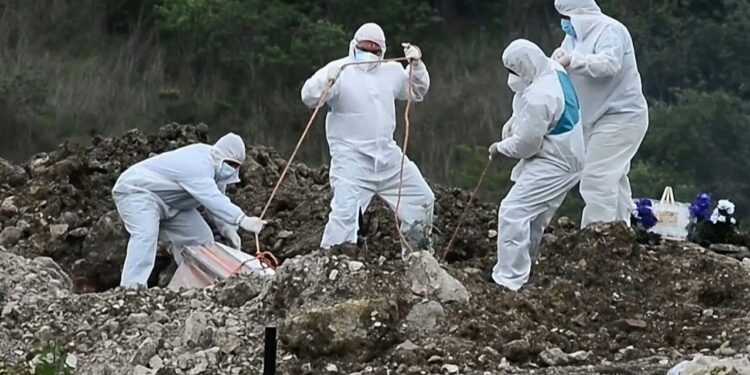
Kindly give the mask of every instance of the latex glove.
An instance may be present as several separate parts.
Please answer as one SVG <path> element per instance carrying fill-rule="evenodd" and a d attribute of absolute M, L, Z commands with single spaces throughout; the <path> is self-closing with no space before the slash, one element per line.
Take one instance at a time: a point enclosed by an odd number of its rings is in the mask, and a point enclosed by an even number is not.
<path fill-rule="evenodd" d="M 239 221 L 239 225 L 243 230 L 255 233 L 260 233 L 267 221 L 266 221 L 254 216 L 253 217 L 243 216 L 241 220 Z"/>
<path fill-rule="evenodd" d="M 507 138 L 511 137 L 513 133 L 513 127 L 515 119 L 516 118 L 512 117 L 507 120 L 502 129 L 502 139 L 504 140 Z"/>
<path fill-rule="evenodd" d="M 342 70 L 343 69 L 339 66 L 332 66 L 328 68 L 327 73 L 327 77 L 330 82 L 335 82 L 338 78 Z"/>
<path fill-rule="evenodd" d="M 414 45 L 408 44 L 410 43 L 402 43 L 402 47 L 404 47 L 404 56 L 411 62 L 417 61 L 421 60 L 422 55 L 421 50 L 420 48 Z"/>
<path fill-rule="evenodd" d="M 499 160 L 503 155 L 498 151 L 497 146 L 499 145 L 499 141 L 491 145 L 488 151 L 489 151 L 489 159 L 494 161 L 495 160 Z"/>
<path fill-rule="evenodd" d="M 226 227 L 222 232 L 222 237 L 228 241 L 231 246 L 237 250 L 241 250 L 241 239 L 239 234 L 234 229 L 230 227 Z"/>
<path fill-rule="evenodd" d="M 571 55 L 561 48 L 557 48 L 553 53 L 552 55 L 552 59 L 561 65 L 565 68 L 566 68 L 570 65 L 571 59 Z"/>

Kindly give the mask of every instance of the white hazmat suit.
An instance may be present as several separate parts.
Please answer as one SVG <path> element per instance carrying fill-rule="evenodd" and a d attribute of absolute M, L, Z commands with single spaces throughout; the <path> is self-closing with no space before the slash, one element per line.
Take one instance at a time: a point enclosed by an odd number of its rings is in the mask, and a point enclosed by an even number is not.
<path fill-rule="evenodd" d="M 493 269 L 492 278 L 498 284 L 517 292 L 528 280 L 532 264 L 536 258 L 544 230 L 563 201 L 568 191 L 578 183 L 583 166 L 585 154 L 584 143 L 577 96 L 569 77 L 559 65 L 548 58 L 538 46 L 526 40 L 516 40 L 507 47 L 502 56 L 504 65 L 518 75 L 523 83 L 514 98 L 512 134 L 491 146 L 490 151 L 494 158 L 500 155 L 521 160 L 513 169 L 511 178 L 515 183 L 501 204 L 498 213 L 498 261 Z"/>
<path fill-rule="evenodd" d="M 579 95 L 587 150 L 585 167 L 580 184 L 580 192 L 586 204 L 583 212 L 582 227 L 594 222 L 629 221 L 632 199 L 628 175 L 631 161 L 640 146 L 648 127 L 648 109 L 646 100 L 642 92 L 641 79 L 637 66 L 633 43 L 627 28 L 619 22 L 603 14 L 594 0 L 555 0 L 555 7 L 559 13 L 569 17 L 575 31 L 575 37 L 566 35 L 560 48 L 553 53 L 553 58 L 567 69 Z"/>
<path fill-rule="evenodd" d="M 152 157 L 133 165 L 120 175 L 112 191 L 113 198 L 120 216 L 130 236 L 121 278 L 121 286 L 128 287 L 146 285 L 153 268 L 159 239 L 171 243 L 175 259 L 179 265 L 182 261 L 181 250 L 183 246 L 213 243 L 213 233 L 196 208 L 204 207 L 221 234 L 234 242 L 239 247 L 237 231 L 239 225 L 248 230 L 247 222 L 255 222 L 255 232 L 262 228 L 259 218 L 250 218 L 224 194 L 227 185 L 239 182 L 238 169 L 227 166 L 226 161 L 240 166 L 245 158 L 245 147 L 241 137 L 230 133 L 217 141 L 215 145 L 196 144 L 187 146 Z"/>
<path fill-rule="evenodd" d="M 331 204 L 331 210 L 321 243 L 322 248 L 327 249 L 335 245 L 346 243 L 356 243 L 359 213 L 365 211 L 375 193 L 394 210 L 397 199 L 402 152 L 393 137 L 396 126 L 395 99 L 406 100 L 410 94 L 413 102 L 421 102 L 429 89 L 430 79 L 425 64 L 420 60 L 414 61 L 405 68 L 397 62 L 389 62 L 341 67 L 347 63 L 361 61 L 362 52 L 355 48 L 359 42 L 368 41 L 376 43 L 382 51 L 380 57 L 370 53 L 370 61 L 383 58 L 386 48 L 386 40 L 382 30 L 377 24 L 369 23 L 358 28 L 350 44 L 348 57 L 331 62 L 319 70 L 304 83 L 301 92 L 302 101 L 309 107 L 315 107 L 330 79 L 337 76 L 325 100 L 329 108 L 326 119 L 326 134 L 331 158 L 330 183 L 334 194 Z M 399 215 L 402 231 L 413 250 L 429 245 L 433 217 L 434 195 L 417 166 L 407 158 L 404 164 L 402 194 Z M 408 70 L 413 70 L 413 90 L 409 93 Z"/>

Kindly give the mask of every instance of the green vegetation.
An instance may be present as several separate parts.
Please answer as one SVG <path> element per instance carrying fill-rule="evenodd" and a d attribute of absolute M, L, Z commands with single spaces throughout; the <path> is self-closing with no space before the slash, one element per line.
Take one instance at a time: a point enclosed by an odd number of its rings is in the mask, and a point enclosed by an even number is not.
<path fill-rule="evenodd" d="M 374 2 L 361 0 L 115 0 L 45 1 L 9 0 L 0 5 L 0 120 L 2 157 L 21 160 L 38 151 L 50 149 L 64 138 L 118 133 L 133 127 L 151 129 L 172 121 L 210 124 L 215 135 L 230 130 L 243 134 L 249 143 L 271 145 L 288 154 L 310 113 L 299 100 L 299 89 L 306 78 L 327 61 L 344 55 L 353 32 L 363 22 L 376 21 L 387 31 L 389 57 L 401 56 L 400 42 L 408 41 L 421 46 L 434 83 L 426 101 L 413 109 L 410 155 L 432 181 L 472 188 L 481 171 L 490 141 L 497 138 L 510 110 L 510 93 L 498 59 L 509 41 L 520 36 L 532 40 L 550 53 L 563 37 L 552 0 L 390 0 Z M 737 202 L 738 217 L 749 218 L 750 173 L 743 167 L 749 151 L 743 138 L 750 137 L 750 54 L 750 0 L 599 0 L 602 10 L 629 26 L 635 42 L 645 90 L 651 107 L 650 129 L 630 174 L 635 196 L 659 197 L 665 184 L 674 186 L 678 200 L 689 201 L 700 189 Z M 512 162 L 493 166 L 483 189 L 484 198 L 498 200 L 510 185 L 508 178 Z M 328 157 L 320 119 L 300 155 L 305 162 L 322 163 Z M 562 212 L 576 216 L 581 200 L 574 192 L 566 202 Z"/>
<path fill-rule="evenodd" d="M 23 367 L 21 364 L 9 367 L 0 361 L 0 375 L 24 375 L 28 374 L 41 375 L 70 375 L 74 373 L 72 368 L 66 362 L 67 353 L 63 344 L 54 341 L 50 341 L 33 352 L 29 353 L 28 357 L 31 362 L 32 366 Z"/>

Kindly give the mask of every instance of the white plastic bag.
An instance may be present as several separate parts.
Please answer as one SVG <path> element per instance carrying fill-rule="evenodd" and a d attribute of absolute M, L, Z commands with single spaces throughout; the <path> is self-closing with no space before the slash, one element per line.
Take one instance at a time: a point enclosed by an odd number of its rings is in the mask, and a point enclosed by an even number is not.
<path fill-rule="evenodd" d="M 660 201 L 651 200 L 654 214 L 658 220 L 657 224 L 650 231 L 659 234 L 666 239 L 679 240 L 681 241 L 686 239 L 688 234 L 687 228 L 690 219 L 689 204 L 674 201 L 674 194 L 672 188 L 667 186 L 664 191 Z"/>
<path fill-rule="evenodd" d="M 275 274 L 274 270 L 262 264 L 257 258 L 219 243 L 215 243 L 210 245 L 185 247 L 182 253 L 183 260 L 167 287 L 174 290 L 181 288 L 203 288 L 211 285 L 220 280 L 225 279 L 237 273 L 256 273 L 269 276 Z"/>

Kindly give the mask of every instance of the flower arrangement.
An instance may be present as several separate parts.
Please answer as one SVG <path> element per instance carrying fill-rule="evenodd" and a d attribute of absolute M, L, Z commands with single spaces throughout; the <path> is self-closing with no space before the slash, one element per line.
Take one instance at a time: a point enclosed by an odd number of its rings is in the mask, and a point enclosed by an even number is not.
<path fill-rule="evenodd" d="M 647 231 L 655 226 L 658 221 L 653 212 L 652 203 L 649 199 L 638 199 L 633 201 L 634 205 L 631 215 L 631 226 Z"/>
<path fill-rule="evenodd" d="M 689 206 L 690 216 L 690 223 L 688 226 L 688 240 L 705 246 L 715 243 L 732 243 L 738 232 L 738 222 L 734 216 L 735 212 L 735 205 L 730 200 L 724 199 L 718 201 L 715 207 L 711 210 L 712 202 L 710 194 L 704 193 L 696 195 L 696 200 Z"/>
<path fill-rule="evenodd" d="M 648 231 L 658 223 L 658 220 L 653 212 L 652 203 L 649 199 L 638 199 L 633 201 L 633 207 L 631 213 L 631 217 L 630 221 L 631 225 L 636 231 L 636 241 L 643 244 L 659 244 L 661 240 L 661 235 Z"/>
<path fill-rule="evenodd" d="M 707 193 L 701 193 L 696 196 L 696 200 L 689 206 L 691 221 L 700 221 L 704 222 L 710 220 L 711 210 L 711 206 L 712 202 L 711 195 Z"/>

